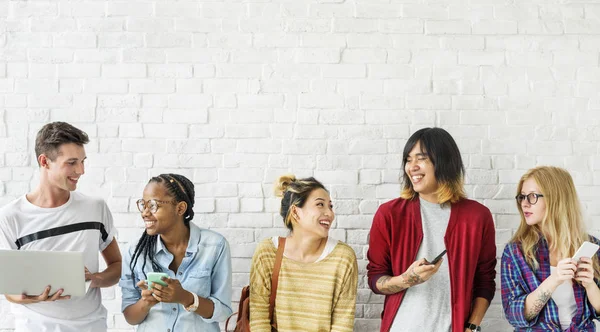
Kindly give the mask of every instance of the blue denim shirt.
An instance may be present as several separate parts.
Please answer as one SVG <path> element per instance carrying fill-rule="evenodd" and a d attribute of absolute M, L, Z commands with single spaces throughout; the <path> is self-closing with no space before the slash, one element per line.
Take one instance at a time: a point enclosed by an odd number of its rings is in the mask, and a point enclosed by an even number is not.
<path fill-rule="evenodd" d="M 232 288 L 232 271 L 229 245 L 223 236 L 215 232 L 200 228 L 190 222 L 190 237 L 186 253 L 176 274 L 168 268 L 174 257 L 163 244 L 159 236 L 157 240 L 155 258 L 158 264 L 169 277 L 178 279 L 185 290 L 195 293 L 199 296 L 211 300 L 214 304 L 214 313 L 210 319 L 206 319 L 195 313 L 187 312 L 181 304 L 167 303 L 159 303 L 152 307 L 146 318 L 138 327 L 137 332 L 152 332 L 156 331 L 165 332 L 220 331 L 219 324 L 232 314 L 231 304 Z M 133 244 L 125 254 L 123 264 L 122 273 L 119 285 L 122 289 L 122 312 L 129 306 L 135 304 L 141 297 L 141 289 L 133 286 L 140 280 L 144 280 L 146 276 L 142 272 L 143 258 L 139 257 L 134 272 L 129 268 L 135 246 Z M 152 272 L 152 265 L 148 260 L 144 272 Z"/>

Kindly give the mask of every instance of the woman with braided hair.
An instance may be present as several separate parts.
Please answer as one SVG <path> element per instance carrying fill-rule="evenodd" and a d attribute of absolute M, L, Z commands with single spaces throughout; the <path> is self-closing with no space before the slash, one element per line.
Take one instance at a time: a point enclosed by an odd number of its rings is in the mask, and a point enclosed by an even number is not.
<path fill-rule="evenodd" d="M 283 175 L 277 181 L 275 189 L 276 195 L 281 197 L 280 214 L 290 233 L 285 239 L 276 292 L 273 323 L 277 324 L 277 331 L 282 332 L 316 331 L 320 332 L 341 331 L 353 332 L 358 276 L 358 270 L 355 252 L 349 245 L 329 237 L 329 231 L 333 224 L 334 216 L 333 207 L 329 193 L 321 183 L 313 178 L 296 179 L 294 175 Z M 271 324 L 269 317 L 269 300 L 271 292 L 271 276 L 279 243 L 276 236 L 260 242 L 253 256 L 250 274 L 250 328 L 252 332 L 271 332 Z"/>
<path fill-rule="evenodd" d="M 231 293 L 232 287 L 230 250 L 227 242 L 223 236 L 215 232 L 203 229 L 190 222 L 194 216 L 194 184 L 184 176 L 176 174 L 162 174 L 150 179 L 143 192 L 143 198 L 136 202 L 145 224 L 145 230 L 138 242 L 125 253 L 121 279 L 119 283 L 122 289 L 122 310 L 127 322 L 133 325 L 139 325 L 137 331 L 219 331 L 219 323 L 231 315 Z M 164 272 L 170 277 L 162 279 L 168 286 L 162 286 L 155 282 L 150 288 L 146 280 L 148 272 Z"/>

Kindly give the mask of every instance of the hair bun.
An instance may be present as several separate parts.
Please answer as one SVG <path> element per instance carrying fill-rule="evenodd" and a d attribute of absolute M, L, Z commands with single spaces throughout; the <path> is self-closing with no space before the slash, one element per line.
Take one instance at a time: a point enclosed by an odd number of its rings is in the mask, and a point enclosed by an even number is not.
<path fill-rule="evenodd" d="M 292 183 L 296 181 L 296 179 L 295 175 L 291 174 L 288 174 L 280 176 L 276 183 L 275 182 L 274 192 L 277 197 L 283 197 L 284 194 Z"/>

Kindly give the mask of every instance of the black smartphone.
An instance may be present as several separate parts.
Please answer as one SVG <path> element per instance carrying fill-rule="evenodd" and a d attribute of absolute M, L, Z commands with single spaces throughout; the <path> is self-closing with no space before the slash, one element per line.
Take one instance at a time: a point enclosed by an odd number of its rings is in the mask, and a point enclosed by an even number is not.
<path fill-rule="evenodd" d="M 439 261 L 446 252 L 447 251 L 446 249 L 444 250 L 430 262 L 428 263 L 434 265 L 438 262 L 439 262 Z"/>

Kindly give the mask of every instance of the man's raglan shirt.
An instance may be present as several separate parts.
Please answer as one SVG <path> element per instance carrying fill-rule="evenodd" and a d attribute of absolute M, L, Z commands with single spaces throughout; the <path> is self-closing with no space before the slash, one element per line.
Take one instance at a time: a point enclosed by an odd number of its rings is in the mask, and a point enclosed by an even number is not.
<path fill-rule="evenodd" d="M 77 192 L 71 192 L 69 199 L 65 204 L 55 208 L 42 208 L 29 202 L 24 195 L 0 209 L 0 249 L 54 251 L 78 251 L 83 252 L 85 266 L 92 273 L 99 272 L 99 253 L 105 250 L 115 237 L 116 231 L 110 210 L 102 199 L 89 197 Z M 16 332 L 29 331 L 35 332 L 58 330 L 62 332 L 88 332 L 107 331 L 106 319 L 107 313 L 101 302 L 101 292 L 99 288 L 90 288 L 85 296 L 51 302 L 44 302 L 24 305 L 12 304 L 12 310 L 15 315 Z M 58 289 L 52 289 L 52 293 Z"/>

